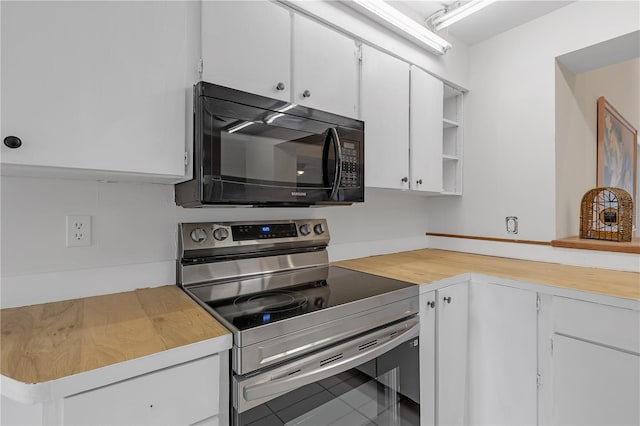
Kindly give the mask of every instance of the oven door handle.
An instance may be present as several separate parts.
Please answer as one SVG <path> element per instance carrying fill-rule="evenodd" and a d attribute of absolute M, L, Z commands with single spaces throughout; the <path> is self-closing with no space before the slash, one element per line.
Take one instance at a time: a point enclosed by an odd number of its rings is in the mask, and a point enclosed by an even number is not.
<path fill-rule="evenodd" d="M 326 360 L 327 351 L 323 351 L 304 360 L 305 365 L 316 363 L 319 367 L 281 378 L 246 386 L 243 391 L 243 397 L 247 402 L 259 399 L 269 399 L 308 384 L 330 377 L 374 359 L 409 339 L 419 336 L 419 321 L 416 316 L 406 321 L 364 336 L 356 340 L 348 342 L 330 350 L 335 357 L 341 355 L 341 349 L 356 349 L 356 354 L 333 362 L 329 362 L 323 366 L 321 360 Z M 360 349 L 360 346 L 367 345 L 372 341 L 386 337 L 388 339 L 382 343 L 372 345 L 370 349 Z M 270 372 L 265 374 L 272 376 L 277 374 Z M 295 371 L 295 367 L 288 369 Z"/>

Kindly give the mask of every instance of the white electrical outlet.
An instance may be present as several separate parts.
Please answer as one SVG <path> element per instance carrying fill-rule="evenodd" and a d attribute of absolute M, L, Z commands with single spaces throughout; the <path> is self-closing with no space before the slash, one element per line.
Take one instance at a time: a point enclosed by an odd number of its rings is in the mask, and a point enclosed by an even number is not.
<path fill-rule="evenodd" d="M 68 215 L 66 218 L 66 247 L 72 247 L 91 246 L 91 216 L 87 215 Z"/>
<path fill-rule="evenodd" d="M 514 216 L 509 216 L 505 218 L 506 230 L 508 234 L 518 234 L 518 218 Z"/>

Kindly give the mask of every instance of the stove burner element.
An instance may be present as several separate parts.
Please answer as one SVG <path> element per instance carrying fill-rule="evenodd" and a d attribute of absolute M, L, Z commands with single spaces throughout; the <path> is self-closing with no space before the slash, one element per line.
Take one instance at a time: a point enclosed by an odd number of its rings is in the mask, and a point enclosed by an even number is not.
<path fill-rule="evenodd" d="M 240 296 L 234 299 L 232 306 L 236 311 L 237 315 L 232 318 L 232 323 L 238 327 L 242 328 L 261 325 L 292 317 L 309 311 L 310 306 L 307 296 L 299 292 L 284 290 L 275 290 L 262 293 Z"/>
<path fill-rule="evenodd" d="M 237 305 L 247 305 L 258 304 L 264 307 L 261 311 L 263 314 L 283 312 L 303 308 L 307 305 L 308 301 L 307 297 L 302 294 L 295 292 L 283 290 L 279 291 L 271 291 L 263 293 L 237 297 L 232 304 Z"/>

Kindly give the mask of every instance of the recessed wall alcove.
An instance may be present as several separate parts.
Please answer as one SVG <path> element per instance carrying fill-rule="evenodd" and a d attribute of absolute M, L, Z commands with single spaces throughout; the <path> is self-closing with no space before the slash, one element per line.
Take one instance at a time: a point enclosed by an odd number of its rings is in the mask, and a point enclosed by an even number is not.
<path fill-rule="evenodd" d="M 581 198 L 588 190 L 596 186 L 597 148 L 597 115 L 596 100 L 603 95 L 636 129 L 640 129 L 640 30 L 625 35 L 557 57 L 555 65 L 555 118 L 556 162 L 555 168 L 556 180 L 556 238 L 564 238 L 577 235 L 579 228 L 579 211 Z M 638 223 L 638 207 L 639 203 L 635 203 L 636 215 L 634 223 Z M 635 200 L 639 198 L 638 194 L 633 194 Z M 635 236 L 640 234 L 636 229 Z M 640 187 L 640 181 L 635 186 Z"/>

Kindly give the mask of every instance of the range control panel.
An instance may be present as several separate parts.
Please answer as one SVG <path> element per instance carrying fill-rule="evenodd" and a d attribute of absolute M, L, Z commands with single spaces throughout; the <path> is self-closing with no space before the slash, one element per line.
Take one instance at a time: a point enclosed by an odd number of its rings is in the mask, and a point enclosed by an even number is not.
<path fill-rule="evenodd" d="M 342 163 L 343 169 L 340 183 L 340 187 L 346 188 L 353 187 L 359 187 L 360 183 L 359 179 L 360 173 L 360 166 L 359 149 L 355 142 L 344 142 L 342 148 L 343 161 Z"/>
<path fill-rule="evenodd" d="M 288 223 L 286 224 L 263 224 L 231 225 L 233 241 L 239 241 L 279 238 L 292 238 L 298 236 L 297 228 L 295 223 Z"/>
<path fill-rule="evenodd" d="M 179 225 L 179 237 L 182 251 L 209 249 L 211 250 L 235 247 L 240 248 L 247 246 L 254 246 L 280 244 L 327 245 L 329 241 L 329 235 L 326 219 L 303 219 L 297 220 L 246 222 L 231 222 L 183 223 Z"/>

